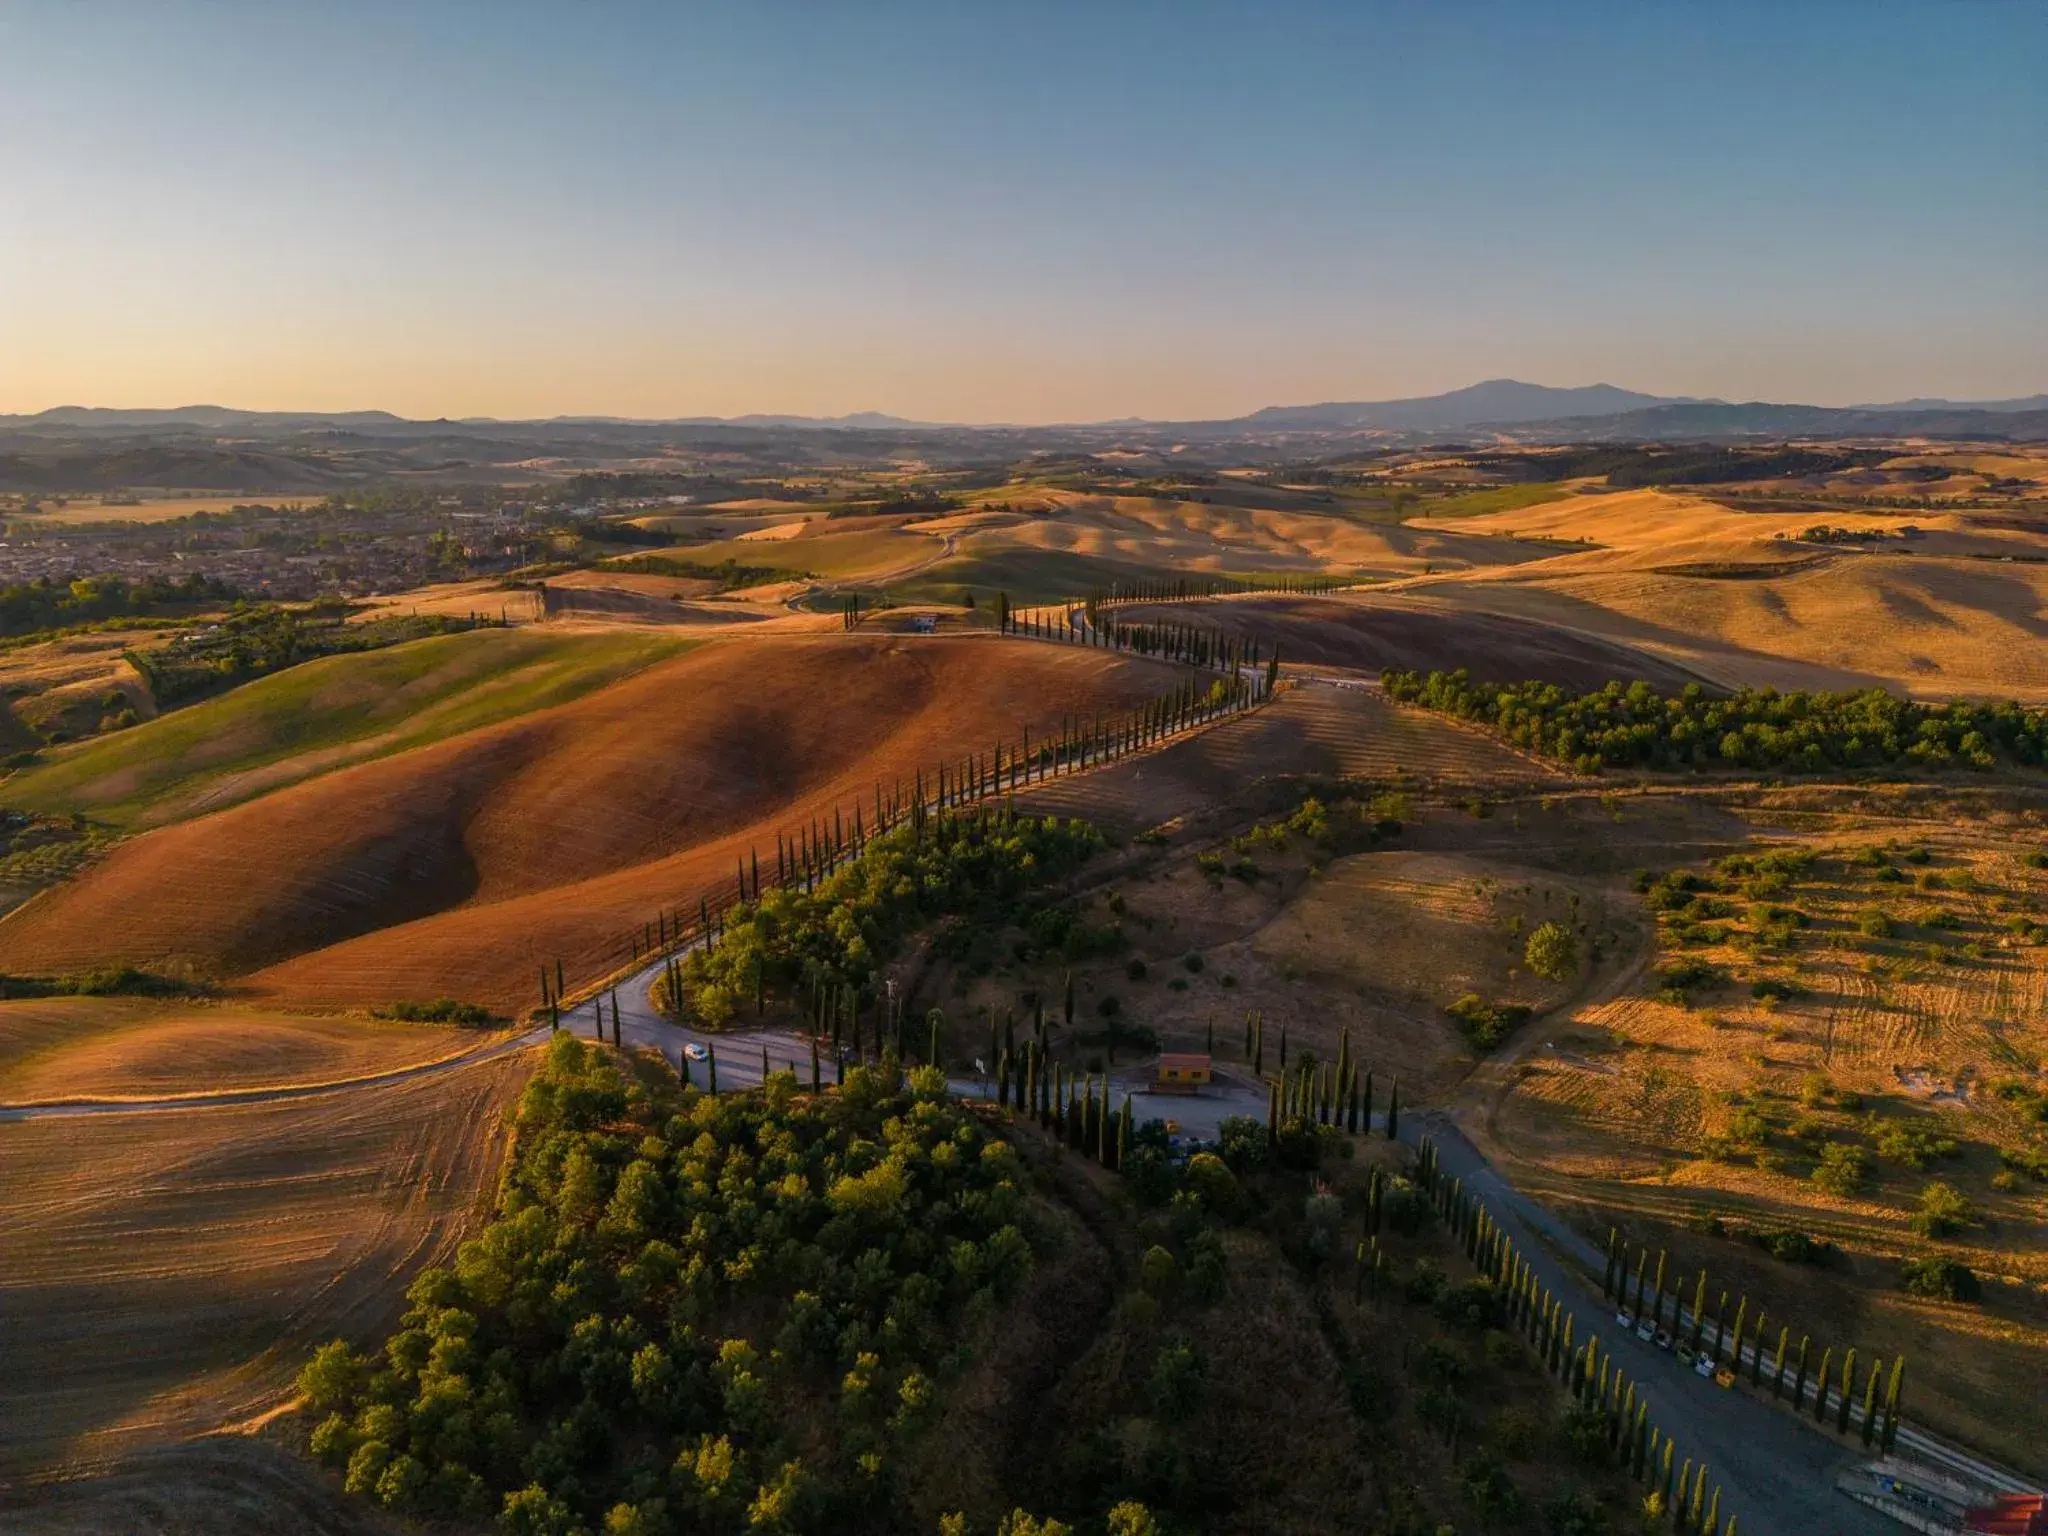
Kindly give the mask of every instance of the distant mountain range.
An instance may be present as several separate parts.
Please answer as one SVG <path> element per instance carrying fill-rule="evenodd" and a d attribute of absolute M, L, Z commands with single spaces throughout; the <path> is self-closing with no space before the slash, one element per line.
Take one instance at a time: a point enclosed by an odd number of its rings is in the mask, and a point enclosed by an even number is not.
<path fill-rule="evenodd" d="M 30 415 L 0 415 L 0 431 L 29 434 L 214 433 L 270 437 L 317 434 L 463 439 L 482 434 L 524 436 L 557 431 L 657 432 L 675 429 L 913 434 L 947 432 L 1172 434 L 1203 437 L 1355 434 L 1398 439 L 1450 434 L 1555 440 L 1927 432 L 1936 435 L 2037 436 L 2047 432 L 2048 394 L 1989 401 L 1957 401 L 1935 398 L 1843 407 L 1653 395 L 1603 383 L 1561 388 L 1498 378 L 1441 394 L 1397 399 L 1266 407 L 1244 416 L 1206 422 L 1120 421 L 1034 426 L 920 422 L 874 411 L 827 418 L 782 414 L 654 419 L 573 415 L 526 422 L 477 417 L 420 421 L 377 410 L 330 412 L 264 412 L 208 405 L 136 410 L 65 406 Z"/>
<path fill-rule="evenodd" d="M 1253 427 L 1330 431 L 1437 431 L 1490 423 L 1530 423 L 1564 418 L 1603 416 L 1658 405 L 1689 402 L 1694 397 L 1661 397 L 1602 384 L 1570 388 L 1547 387 L 1508 379 L 1495 379 L 1438 395 L 1378 401 L 1266 407 L 1238 420 Z"/>

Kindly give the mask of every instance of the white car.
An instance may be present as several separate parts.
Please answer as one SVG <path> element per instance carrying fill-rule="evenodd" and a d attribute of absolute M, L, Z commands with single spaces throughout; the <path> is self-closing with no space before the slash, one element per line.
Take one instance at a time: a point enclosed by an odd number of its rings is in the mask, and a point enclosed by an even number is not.
<path fill-rule="evenodd" d="M 691 1061 L 705 1061 L 708 1056 L 708 1051 L 705 1045 L 699 1042 L 693 1041 L 686 1043 L 683 1048 L 683 1055 Z"/>

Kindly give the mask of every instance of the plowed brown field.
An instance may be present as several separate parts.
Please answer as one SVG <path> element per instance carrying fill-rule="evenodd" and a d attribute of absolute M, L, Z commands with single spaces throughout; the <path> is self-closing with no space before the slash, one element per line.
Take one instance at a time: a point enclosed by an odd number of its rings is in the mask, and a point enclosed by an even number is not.
<path fill-rule="evenodd" d="M 1388 667 L 1420 670 L 1465 668 L 1484 680 L 1504 681 L 1539 678 L 1577 687 L 1597 687 L 1612 679 L 1644 679 L 1661 688 L 1675 688 L 1698 679 L 1667 660 L 1597 636 L 1488 613 L 1464 612 L 1384 594 L 1351 593 L 1312 597 L 1262 596 L 1187 604 L 1138 604 L 1112 610 L 1124 622 L 1179 622 L 1277 642 L 1283 662 L 1343 668 L 1374 674 Z"/>
<path fill-rule="evenodd" d="M 605 972 L 625 958 L 626 937 L 664 905 L 694 909 L 700 893 L 725 887 L 743 850 L 773 847 L 777 829 L 872 801 L 873 787 L 975 746 L 1045 734 L 1064 716 L 1116 713 L 1165 689 L 1173 675 L 1160 665 L 1088 651 L 998 641 L 837 635 L 729 641 L 661 664 L 573 703 L 291 787 L 216 815 L 160 829 L 126 843 L 84 877 L 0 922 L 0 969 L 59 973 L 124 962 L 254 978 L 258 991 L 295 1002 L 356 1003 L 452 995 L 509 1008 L 533 1001 L 526 977 L 557 955 L 580 977 Z"/>
<path fill-rule="evenodd" d="M 503 1151 L 497 1115 L 526 1073 L 523 1052 L 411 1081 L 266 1105 L 0 1122 L 0 1155 L 10 1174 L 0 1185 L 0 1224 L 8 1232 L 0 1331 L 8 1340 L 8 1370 L 0 1375 L 0 1480 L 61 1465 L 99 1464 L 133 1447 L 182 1437 L 246 1418 L 280 1399 L 311 1347 L 337 1334 L 366 1337 L 399 1311 L 405 1282 L 423 1264 L 449 1255 Z"/>

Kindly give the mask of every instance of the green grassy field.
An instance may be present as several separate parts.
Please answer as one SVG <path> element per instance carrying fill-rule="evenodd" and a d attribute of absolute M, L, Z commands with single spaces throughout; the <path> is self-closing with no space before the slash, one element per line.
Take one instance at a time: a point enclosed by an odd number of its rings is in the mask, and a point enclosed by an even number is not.
<path fill-rule="evenodd" d="M 1007 592 L 1013 604 L 1046 603 L 1108 588 L 1112 583 L 1156 579 L 1170 573 L 1164 568 L 1066 551 L 1013 546 L 988 548 L 940 562 L 908 580 L 882 584 L 894 601 L 964 604 L 971 594 L 980 605 L 989 602 L 997 592 Z"/>
<path fill-rule="evenodd" d="M 693 642 L 665 635 L 552 633 L 531 629 L 486 629 L 304 663 L 147 723 L 49 754 L 48 760 L 12 775 L 0 793 L 15 808 L 82 813 L 117 827 L 143 827 L 214 809 L 316 773 L 428 743 L 577 697 L 690 647 Z"/>
<path fill-rule="evenodd" d="M 1569 486 L 1556 482 L 1546 482 L 1469 491 L 1441 498 L 1426 499 L 1412 508 L 1409 515 L 1420 518 L 1470 517 L 1524 509 L 1561 499 L 1574 493 Z"/>

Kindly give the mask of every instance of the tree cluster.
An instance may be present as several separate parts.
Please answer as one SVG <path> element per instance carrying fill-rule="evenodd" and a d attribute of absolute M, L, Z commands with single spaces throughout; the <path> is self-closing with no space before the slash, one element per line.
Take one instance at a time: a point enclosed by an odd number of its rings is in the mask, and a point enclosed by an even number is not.
<path fill-rule="evenodd" d="M 201 604 L 231 601 L 240 594 L 230 584 L 198 573 L 180 578 L 149 576 L 133 581 L 121 576 L 82 577 L 58 582 L 45 577 L 0 587 L 0 636 L 14 636 L 117 618 L 139 617 L 185 610 Z"/>
<path fill-rule="evenodd" d="M 1028 891 L 1068 875 L 1103 846 L 1100 834 L 1083 821 L 1028 817 L 1008 809 L 963 815 L 920 815 L 865 843 L 860 853 L 817 879 L 777 886 L 725 913 L 718 943 L 691 950 L 656 986 L 656 1004 L 674 1013 L 686 1010 L 714 1025 L 769 994 L 789 998 L 805 988 L 866 988 L 909 936 L 942 916 L 961 915 L 980 925 L 1002 926 L 1017 916 Z"/>
<path fill-rule="evenodd" d="M 1660 694 L 1641 680 L 1580 693 L 1549 682 L 1477 683 L 1462 669 L 1449 673 L 1388 670 L 1382 680 L 1393 698 L 1490 727 L 1514 745 L 1592 773 L 1613 765 L 1664 769 L 1729 767 L 1809 772 L 1897 765 L 1988 770 L 2004 762 L 2036 767 L 2048 761 L 2048 711 L 2008 701 L 1920 703 L 1875 689 L 1847 692 L 1749 690 L 1718 698 L 1695 684 L 1674 695 Z"/>
<path fill-rule="evenodd" d="M 407 1292 L 411 1307 L 380 1352 L 359 1356 L 337 1341 L 319 1350 L 299 1381 L 317 1419 L 313 1451 L 343 1473 L 348 1489 L 412 1516 L 497 1522 L 520 1536 L 692 1532 L 886 1531 L 904 1529 L 895 1478 L 909 1447 L 936 1429 L 945 1387 L 972 1358 L 962 1339 L 996 1316 L 1031 1271 L 1034 1242 L 1016 1154 L 977 1117 L 946 1102 L 939 1073 L 856 1070 L 838 1093 L 804 1097 L 785 1073 L 759 1093 L 722 1097 L 629 1083 L 605 1052 L 560 1035 L 519 1105 L 517 1149 L 492 1222 L 446 1269 L 427 1270 Z"/>

